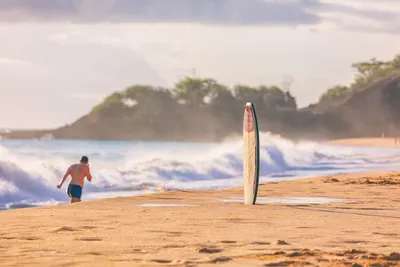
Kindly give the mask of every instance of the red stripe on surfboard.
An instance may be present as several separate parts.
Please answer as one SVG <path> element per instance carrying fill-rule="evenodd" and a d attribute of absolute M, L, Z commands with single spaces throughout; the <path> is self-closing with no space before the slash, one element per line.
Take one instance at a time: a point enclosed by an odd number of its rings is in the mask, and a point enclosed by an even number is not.
<path fill-rule="evenodd" d="M 251 132 L 255 129 L 254 128 L 252 109 L 250 107 L 246 106 L 246 114 L 245 127 L 244 127 L 246 132 Z"/>

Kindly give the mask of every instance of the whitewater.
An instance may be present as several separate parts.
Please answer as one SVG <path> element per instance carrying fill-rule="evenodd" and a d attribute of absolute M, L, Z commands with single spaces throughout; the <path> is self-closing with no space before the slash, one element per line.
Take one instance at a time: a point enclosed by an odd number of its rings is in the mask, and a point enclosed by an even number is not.
<path fill-rule="evenodd" d="M 50 140 L 16 140 L 2 139 L 0 143 L 0 210 L 45 205 L 57 205 L 69 202 L 66 192 L 68 179 L 60 190 L 56 187 L 70 164 L 78 162 L 82 155 L 88 155 L 93 179 L 92 184 L 86 181 L 82 198 L 86 200 L 153 193 L 168 190 L 193 190 L 241 187 L 243 183 L 242 168 L 242 155 L 243 151 L 242 140 L 218 143 L 152 142 L 92 141 Z M 400 151 L 396 148 L 382 148 L 341 146 L 307 141 L 295 142 L 267 133 L 260 133 L 260 183 L 325 175 L 330 175 L 368 171 L 397 171 L 400 161 Z"/>

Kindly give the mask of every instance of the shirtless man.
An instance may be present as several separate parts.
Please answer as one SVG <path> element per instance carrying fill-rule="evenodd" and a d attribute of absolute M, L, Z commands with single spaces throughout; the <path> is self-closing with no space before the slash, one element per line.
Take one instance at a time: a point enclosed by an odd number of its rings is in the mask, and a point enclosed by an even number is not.
<path fill-rule="evenodd" d="M 60 184 L 56 186 L 60 189 L 68 176 L 71 175 L 71 180 L 68 187 L 67 192 L 70 199 L 70 203 L 79 202 L 81 201 L 82 189 L 83 189 L 85 177 L 87 177 L 88 181 L 91 182 L 92 178 L 89 167 L 88 162 L 89 161 L 87 156 L 82 156 L 80 162 L 81 163 L 74 164 L 69 167 L 66 172 L 60 183 Z"/>

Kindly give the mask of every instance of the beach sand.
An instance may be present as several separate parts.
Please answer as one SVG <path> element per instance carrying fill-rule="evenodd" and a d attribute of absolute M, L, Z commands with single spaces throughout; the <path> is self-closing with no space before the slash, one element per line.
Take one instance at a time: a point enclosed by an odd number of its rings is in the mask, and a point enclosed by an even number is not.
<path fill-rule="evenodd" d="M 340 139 L 329 141 L 328 143 L 333 144 L 344 145 L 361 146 L 365 146 L 386 147 L 400 147 L 400 137 L 398 138 L 393 137 L 391 138 L 382 138 L 379 137 L 375 138 L 358 138 Z"/>
<path fill-rule="evenodd" d="M 0 211 L 0 266 L 242 266 L 400 266 L 400 172 L 353 174 L 311 178 L 261 184 L 259 188 L 258 205 L 248 206 L 241 202 L 229 202 L 234 197 L 243 198 L 243 188 L 209 191 L 168 191 L 155 194 L 132 197 L 122 197 L 55 206 Z M 307 199 L 291 199 L 290 197 L 315 199 L 320 202 L 326 198 L 340 198 L 341 202 L 319 203 L 307 203 Z"/>
<path fill-rule="evenodd" d="M 232 197 L 242 197 L 242 188 L 216 191 L 172 191 L 149 195 L 98 200 L 50 207 L 41 207 L 4 211 L 0 212 L 0 266 L 216 266 L 300 266 L 308 264 L 318 266 L 400 266 L 400 173 L 388 173 L 371 173 L 302 179 L 260 185 L 259 202 L 263 202 L 268 197 L 282 198 L 293 197 L 318 197 L 341 198 L 347 201 L 321 204 L 262 203 L 252 206 L 245 205 L 240 202 L 223 202 Z M 136 206 L 139 204 L 189 204 L 194 206 Z M 372 265 L 376 263 L 387 265 Z"/>

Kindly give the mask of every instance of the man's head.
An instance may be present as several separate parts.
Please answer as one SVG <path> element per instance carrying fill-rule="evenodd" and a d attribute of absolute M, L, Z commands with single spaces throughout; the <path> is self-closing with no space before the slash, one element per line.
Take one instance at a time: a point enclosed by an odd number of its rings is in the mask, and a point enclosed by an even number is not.
<path fill-rule="evenodd" d="M 81 163 L 87 164 L 89 160 L 87 156 L 82 156 L 80 160 Z"/>

